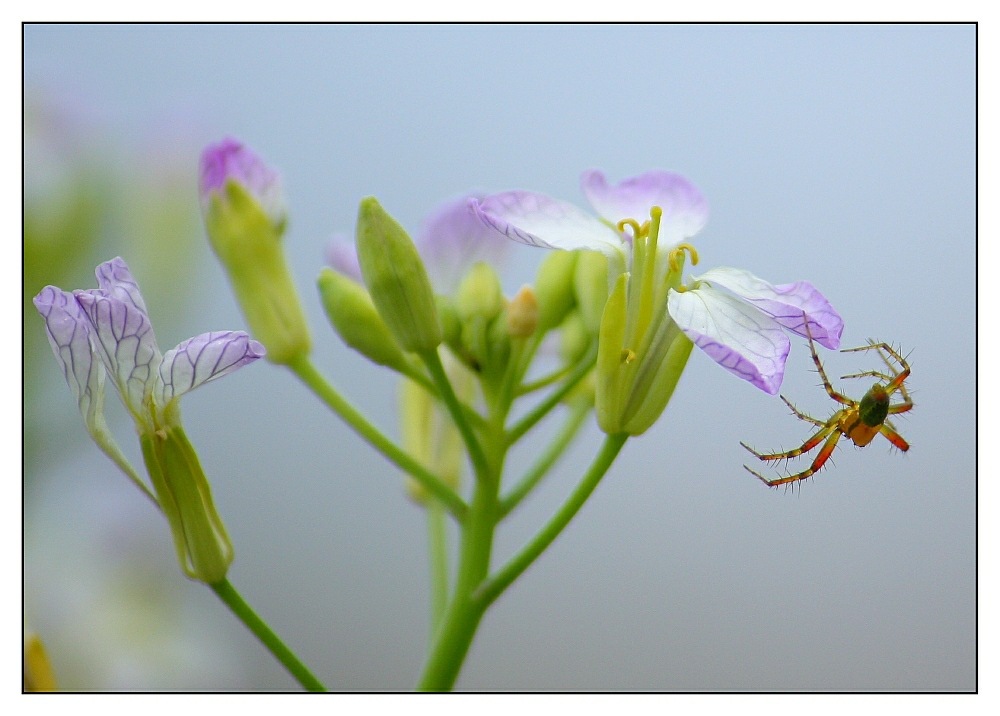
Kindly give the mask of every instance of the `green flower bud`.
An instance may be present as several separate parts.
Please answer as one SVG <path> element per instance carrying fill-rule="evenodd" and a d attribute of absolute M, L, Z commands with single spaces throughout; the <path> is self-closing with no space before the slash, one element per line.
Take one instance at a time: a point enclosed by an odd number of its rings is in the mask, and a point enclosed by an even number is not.
<path fill-rule="evenodd" d="M 189 577 L 210 584 L 215 584 L 223 580 L 234 555 L 233 548 L 222 521 L 214 507 L 209 484 L 200 465 L 198 457 L 179 424 L 179 420 L 174 420 L 166 429 L 140 436 L 143 457 L 161 508 L 168 520 L 180 566 Z"/>
<path fill-rule="evenodd" d="M 574 279 L 578 252 L 562 251 L 552 251 L 547 254 L 540 267 L 535 282 L 535 290 L 538 302 L 538 326 L 540 330 L 547 331 L 561 324 L 569 311 L 573 309 L 576 302 L 574 287 Z"/>
<path fill-rule="evenodd" d="M 318 286 L 324 308 L 331 323 L 346 345 L 357 351 L 377 364 L 387 366 L 401 372 L 405 372 L 407 365 L 405 357 L 374 305 L 365 288 L 348 277 L 328 268 L 322 271 L 318 279 Z"/>
<path fill-rule="evenodd" d="M 438 316 L 436 301 L 425 267 L 412 241 L 404 229 L 385 211 L 374 197 L 366 197 L 360 203 L 357 226 L 356 245 L 363 278 L 376 308 L 402 350 L 424 353 L 436 349 L 442 340 L 442 331 Z"/>
<path fill-rule="evenodd" d="M 462 280 L 457 292 L 455 302 L 459 317 L 464 322 L 468 322 L 474 317 L 482 317 L 487 323 L 503 311 L 504 301 L 500 280 L 496 273 L 490 265 L 482 262 L 473 265 Z"/>
<path fill-rule="evenodd" d="M 601 253 L 592 251 L 580 251 L 575 265 L 574 285 L 576 297 L 576 301 L 585 325 L 592 334 L 596 334 L 601 326 L 602 317 L 608 297 L 608 258 Z"/>
<path fill-rule="evenodd" d="M 461 337 L 461 323 L 456 309 L 453 302 L 450 297 L 442 295 L 437 295 L 436 300 L 439 319 L 442 327 L 443 341 L 453 349 L 460 345 Z"/>
<path fill-rule="evenodd" d="M 572 364 L 581 359 L 591 343 L 592 337 L 584 324 L 581 314 L 577 311 L 572 311 L 560 326 L 560 344 L 559 349 L 560 355 L 565 363 Z"/>
<path fill-rule="evenodd" d="M 252 333 L 267 349 L 266 359 L 275 364 L 286 364 L 310 351 L 310 337 L 302 307 L 285 259 L 280 240 L 282 227 L 271 220 L 259 202 L 237 181 L 228 178 L 221 190 L 212 191 L 206 201 L 205 222 L 211 245 L 227 273 L 232 288 Z"/>

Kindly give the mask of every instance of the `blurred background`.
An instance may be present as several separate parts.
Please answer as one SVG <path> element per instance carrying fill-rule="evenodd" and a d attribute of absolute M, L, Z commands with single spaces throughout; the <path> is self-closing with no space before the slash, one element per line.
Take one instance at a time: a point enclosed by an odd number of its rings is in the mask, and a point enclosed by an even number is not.
<path fill-rule="evenodd" d="M 313 287 L 330 236 L 353 230 L 358 199 L 371 193 L 411 231 L 438 202 L 470 190 L 532 189 L 584 205 L 577 178 L 583 169 L 602 168 L 613 182 L 656 167 L 681 172 L 703 190 L 712 205 L 709 226 L 695 239 L 703 264 L 743 267 L 774 283 L 810 279 L 844 316 L 846 348 L 877 337 L 910 351 L 915 409 L 896 423 L 913 448 L 903 456 L 878 439 L 862 452 L 843 440 L 830 466 L 796 492 L 769 491 L 745 471 L 740 439 L 763 448 L 797 446 L 809 432 L 778 400 L 729 375 L 697 350 L 662 420 L 626 449 L 574 523 L 486 615 L 457 685 L 467 690 L 969 690 L 975 688 L 975 28 L 971 26 L 26 26 L 24 30 L 25 624 L 44 640 L 61 686 L 70 689 L 293 689 L 296 685 L 205 586 L 187 581 L 176 566 L 166 522 L 90 442 L 29 299 L 43 286 L 93 287 L 95 264 L 121 254 L 142 286 L 162 350 L 203 331 L 245 327 L 202 232 L 196 194 L 198 153 L 227 133 L 246 141 L 281 172 L 291 216 L 285 245 L 314 329 L 314 360 L 346 395 L 388 433 L 396 435 L 395 378 L 344 348 L 327 325 Z M 283 370 L 262 362 L 184 398 L 184 418 L 237 551 L 229 580 L 331 689 L 406 690 L 417 681 L 428 644 L 428 581 L 424 513 L 406 498 L 402 478 Z M 495 565 L 512 555 L 556 509 L 590 461 L 600 435 L 592 420 L 566 459 L 498 533 Z M 802 340 L 795 339 L 781 392 L 814 416 L 833 413 Z M 542 252 L 518 246 L 503 273 L 508 294 L 532 278 Z M 141 463 L 128 419 L 110 396 L 107 414 L 125 452 Z M 513 480 L 561 421 L 554 417 L 511 460 Z M 864 356 L 822 353 L 833 377 L 874 367 Z M 834 381 L 859 398 L 867 383 Z"/>

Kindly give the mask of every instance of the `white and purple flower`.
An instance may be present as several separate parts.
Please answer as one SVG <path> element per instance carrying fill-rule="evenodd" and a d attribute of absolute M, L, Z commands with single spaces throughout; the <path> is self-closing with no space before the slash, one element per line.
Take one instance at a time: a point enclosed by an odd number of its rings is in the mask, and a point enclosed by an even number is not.
<path fill-rule="evenodd" d="M 205 383 L 232 372 L 264 355 L 264 347 L 240 330 L 207 333 L 188 339 L 164 354 L 160 353 L 142 296 L 125 262 L 119 257 L 98 266 L 96 272 L 99 288 L 69 292 L 48 285 L 34 299 L 34 304 L 46 322 L 46 330 L 55 355 L 91 432 L 104 430 L 103 408 L 105 372 L 109 375 L 123 403 L 133 418 L 140 433 L 150 433 L 162 427 L 166 413 L 180 396 Z"/>
<path fill-rule="evenodd" d="M 814 340 L 831 349 L 838 348 L 844 322 L 821 293 L 806 281 L 774 286 L 743 270 L 721 267 L 706 272 L 686 288 L 670 289 L 666 309 L 679 328 L 717 363 L 771 395 L 778 392 L 790 346 L 783 329 L 805 337 L 805 322 Z M 699 190 L 679 174 L 655 170 L 610 186 L 601 171 L 591 170 L 581 175 L 582 190 L 598 216 L 542 194 L 524 191 L 505 192 L 469 202 L 470 209 L 484 224 L 515 241 L 539 247 L 568 250 L 583 249 L 603 252 L 621 268 L 630 266 L 633 236 L 623 230 L 626 222 L 638 227 L 656 206 L 662 210 L 656 254 L 663 257 L 703 228 L 708 218 L 708 204 Z M 665 274 L 667 261 L 656 261 L 658 282 Z"/>

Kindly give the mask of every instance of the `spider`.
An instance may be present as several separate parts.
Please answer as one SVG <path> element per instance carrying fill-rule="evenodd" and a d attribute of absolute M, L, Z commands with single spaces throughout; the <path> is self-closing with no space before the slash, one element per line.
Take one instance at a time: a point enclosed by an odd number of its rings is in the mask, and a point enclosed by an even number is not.
<path fill-rule="evenodd" d="M 886 383 L 877 382 L 858 402 L 834 390 L 818 357 L 806 319 L 806 330 L 812 357 L 827 393 L 835 401 L 844 406 L 833 413 L 828 420 L 822 421 L 800 412 L 784 395 L 780 397 L 796 417 L 820 428 L 798 448 L 783 453 L 761 454 L 745 443 L 740 444 L 762 461 L 774 461 L 793 458 L 810 451 L 823 441 L 824 445 L 808 469 L 793 475 L 771 480 L 745 465 L 747 470 L 771 487 L 805 480 L 821 469 L 831 456 L 841 436 L 846 436 L 859 447 L 866 447 L 879 432 L 894 446 L 905 453 L 909 448 L 908 443 L 901 437 L 887 416 L 912 410 L 913 404 L 904 384 L 911 371 L 905 359 L 889 345 L 869 339 L 868 345 L 842 350 L 841 352 L 877 351 L 892 375 L 872 370 L 841 377 L 846 380 L 873 376 Z M 903 399 L 901 403 L 891 403 L 890 398 L 897 390 Z"/>

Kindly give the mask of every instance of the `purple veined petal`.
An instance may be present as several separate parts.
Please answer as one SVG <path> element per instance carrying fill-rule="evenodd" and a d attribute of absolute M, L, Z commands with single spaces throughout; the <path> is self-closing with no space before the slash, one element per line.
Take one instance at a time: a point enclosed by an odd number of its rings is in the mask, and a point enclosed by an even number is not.
<path fill-rule="evenodd" d="M 708 217 L 708 202 L 699 190 L 682 175 L 671 172 L 656 170 L 626 179 L 614 186 L 609 185 L 603 172 L 596 170 L 587 170 L 581 176 L 581 187 L 590 204 L 600 216 L 615 225 L 625 219 L 633 219 L 641 224 L 650 218 L 650 211 L 653 206 L 659 206 L 662 211 L 659 243 L 664 246 L 678 243 L 698 233 L 706 224 Z"/>
<path fill-rule="evenodd" d="M 363 279 L 354 242 L 347 234 L 337 233 L 332 236 L 325 249 L 325 263 L 339 273 L 348 277 L 363 285 Z"/>
<path fill-rule="evenodd" d="M 165 353 L 159 367 L 162 393 L 156 397 L 158 402 L 163 405 L 205 383 L 228 374 L 264 356 L 266 352 L 264 346 L 242 331 L 207 332 L 187 340 Z"/>
<path fill-rule="evenodd" d="M 469 205 L 483 223 L 510 239 L 525 244 L 544 248 L 570 250 L 585 249 L 599 251 L 613 258 L 623 256 L 623 239 L 621 234 L 596 218 L 571 204 L 555 200 L 545 195 L 519 190 L 490 195 L 480 201 L 469 199 Z"/>
<path fill-rule="evenodd" d="M 99 288 L 107 295 L 133 305 L 148 317 L 146 306 L 137 284 L 124 260 L 120 256 L 101 264 L 95 270 Z"/>
<path fill-rule="evenodd" d="M 485 197 L 481 194 L 469 194 L 440 204 L 424 219 L 415 243 L 425 262 L 428 273 L 438 291 L 449 293 L 455 290 L 467 271 L 475 263 L 482 261 L 498 267 L 510 251 L 511 243 L 492 228 L 484 224 L 469 205 L 470 199 L 479 200 Z"/>
<path fill-rule="evenodd" d="M 221 142 L 208 146 L 202 153 L 200 160 L 199 183 L 199 193 L 203 209 L 207 211 L 210 197 L 213 192 L 221 191 L 227 180 L 232 179 L 243 185 L 258 201 L 275 224 L 285 223 L 286 211 L 279 174 L 261 160 L 259 156 L 244 144 L 232 137 L 226 137 Z"/>
<path fill-rule="evenodd" d="M 90 321 L 73 295 L 54 286 L 46 286 L 32 301 L 45 321 L 47 335 L 56 358 L 60 364 L 67 382 L 75 397 L 91 433 L 97 428 L 97 416 L 103 413 L 103 396 L 105 373 L 100 360 L 96 360 L 90 338 Z"/>
<path fill-rule="evenodd" d="M 76 290 L 74 295 L 90 322 L 92 341 L 117 387 L 123 401 L 136 417 L 145 414 L 147 401 L 158 377 L 157 370 L 162 359 L 152 327 L 147 316 L 132 304 L 107 295 L 100 290 Z"/>
<path fill-rule="evenodd" d="M 764 313 L 734 297 L 705 285 L 684 292 L 670 291 L 668 299 L 668 312 L 675 322 L 694 343 L 724 368 L 772 395 L 777 394 L 783 377 L 785 363 L 790 349 L 790 342 L 779 324 Z"/>
<path fill-rule="evenodd" d="M 814 340 L 827 348 L 835 350 L 839 347 L 844 325 L 842 318 L 823 295 L 809 281 L 799 281 L 794 283 L 774 286 L 745 270 L 726 267 L 718 267 L 708 271 L 696 279 L 721 286 L 753 304 L 776 320 L 780 325 L 802 337 L 807 337 L 803 312 L 809 317 L 809 332 Z"/>

